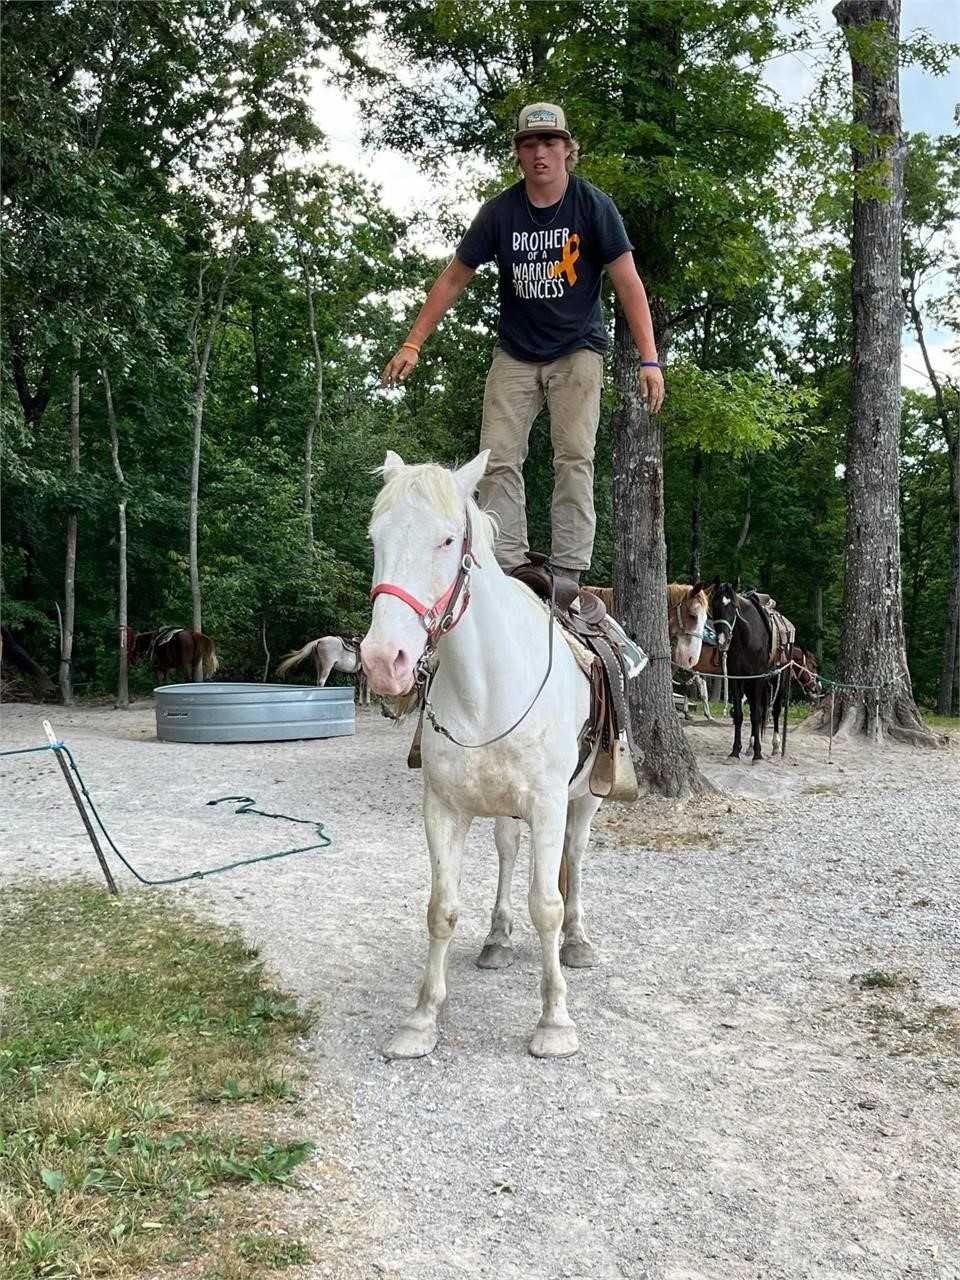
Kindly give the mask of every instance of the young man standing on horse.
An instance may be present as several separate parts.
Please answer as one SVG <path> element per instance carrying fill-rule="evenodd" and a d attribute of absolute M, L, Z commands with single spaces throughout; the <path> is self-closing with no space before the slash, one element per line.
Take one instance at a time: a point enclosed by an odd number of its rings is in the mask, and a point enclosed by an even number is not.
<path fill-rule="evenodd" d="M 551 514 L 551 565 L 558 574 L 576 579 L 591 563 L 595 531 L 594 459 L 607 335 L 600 303 L 602 271 L 606 267 L 640 353 L 640 388 L 651 413 L 660 410 L 665 392 L 647 299 L 620 214 L 609 196 L 573 174 L 579 151 L 559 106 L 538 102 L 521 110 L 512 146 L 523 178 L 483 205 L 458 246 L 454 258 L 433 285 L 405 341 L 383 371 L 382 385 L 393 388 L 415 369 L 422 346 L 460 296 L 482 263 L 496 259 L 499 271 L 499 334 L 485 388 L 479 449 L 490 449 L 489 467 L 479 486 L 480 504 L 494 513 L 500 526 L 495 556 L 507 572 L 525 563 L 528 550 L 523 474 L 531 426 L 545 402 L 549 410 L 555 474 Z"/>

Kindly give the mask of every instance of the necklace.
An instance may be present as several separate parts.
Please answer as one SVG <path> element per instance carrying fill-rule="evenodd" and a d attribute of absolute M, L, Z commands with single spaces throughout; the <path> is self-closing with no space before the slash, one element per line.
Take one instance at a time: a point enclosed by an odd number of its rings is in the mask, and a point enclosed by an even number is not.
<path fill-rule="evenodd" d="M 564 190 L 562 195 L 553 214 L 547 222 L 538 221 L 534 214 L 534 208 L 527 195 L 525 183 L 524 186 L 524 196 L 529 218 L 534 226 L 540 229 L 545 229 L 551 226 L 556 219 L 564 203 L 567 192 L 569 188 L 569 175 L 567 175 Z"/>

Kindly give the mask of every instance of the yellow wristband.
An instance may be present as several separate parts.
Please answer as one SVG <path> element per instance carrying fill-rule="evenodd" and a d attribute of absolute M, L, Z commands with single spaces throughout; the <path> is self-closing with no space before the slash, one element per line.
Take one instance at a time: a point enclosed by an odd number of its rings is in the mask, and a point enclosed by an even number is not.
<path fill-rule="evenodd" d="M 421 347 L 411 342 L 404 342 L 401 347 L 401 349 L 406 348 L 412 349 L 419 354 L 421 350 Z"/>

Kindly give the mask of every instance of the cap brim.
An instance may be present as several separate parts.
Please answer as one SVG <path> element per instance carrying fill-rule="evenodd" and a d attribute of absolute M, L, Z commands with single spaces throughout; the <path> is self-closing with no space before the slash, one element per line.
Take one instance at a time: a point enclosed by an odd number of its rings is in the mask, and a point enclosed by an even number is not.
<path fill-rule="evenodd" d="M 518 131 L 513 135 L 513 141 L 516 142 L 527 137 L 543 135 L 560 137 L 566 140 L 571 140 L 572 136 L 569 131 L 546 127 L 546 128 L 537 127 Z"/>

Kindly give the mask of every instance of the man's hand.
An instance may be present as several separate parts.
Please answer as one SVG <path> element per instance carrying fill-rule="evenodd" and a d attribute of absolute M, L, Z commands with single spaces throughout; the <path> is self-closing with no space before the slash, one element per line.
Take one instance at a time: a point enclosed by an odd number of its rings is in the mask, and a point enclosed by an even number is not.
<path fill-rule="evenodd" d="M 661 369 L 653 367 L 642 367 L 639 372 L 639 380 L 641 393 L 651 414 L 659 412 L 664 400 L 665 391 L 663 375 Z"/>
<path fill-rule="evenodd" d="M 405 346 L 400 348 L 384 369 L 381 380 L 381 385 L 388 388 L 392 388 L 405 380 L 418 364 L 419 354 L 411 347 Z"/>

